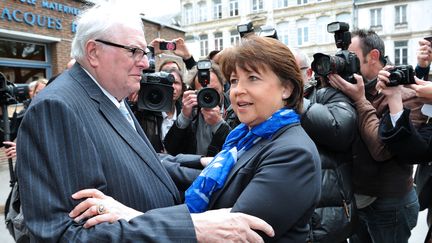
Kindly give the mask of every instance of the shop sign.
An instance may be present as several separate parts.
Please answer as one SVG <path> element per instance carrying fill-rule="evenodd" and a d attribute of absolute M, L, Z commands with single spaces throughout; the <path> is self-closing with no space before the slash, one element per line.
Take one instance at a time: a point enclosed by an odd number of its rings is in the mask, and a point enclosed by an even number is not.
<path fill-rule="evenodd" d="M 5 21 L 14 22 L 20 24 L 25 24 L 33 27 L 35 26 L 41 28 L 53 29 L 61 31 L 65 28 L 63 24 L 63 19 L 47 15 L 36 13 L 28 10 L 24 11 L 18 8 L 3 7 L 5 8 L 0 8 L 1 13 L 0 17 L 1 21 Z M 22 4 L 32 6 L 35 8 L 37 7 L 48 10 L 52 12 L 60 12 L 69 15 L 74 16 L 79 15 L 81 10 L 78 8 L 64 4 L 51 1 L 41 0 L 43 1 L 31 0 L 18 0 Z M 73 21 L 70 27 L 69 27 L 72 33 L 75 33 L 76 29 L 76 25 Z"/>

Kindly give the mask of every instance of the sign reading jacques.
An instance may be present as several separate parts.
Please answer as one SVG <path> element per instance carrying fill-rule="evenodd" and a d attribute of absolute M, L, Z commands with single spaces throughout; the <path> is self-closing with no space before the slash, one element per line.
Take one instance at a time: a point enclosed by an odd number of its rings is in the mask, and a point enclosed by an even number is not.
<path fill-rule="evenodd" d="M 64 30 L 64 24 L 62 19 L 57 17 L 44 15 L 45 14 L 36 13 L 32 11 L 28 11 L 17 8 L 11 8 L 5 7 L 1 9 L 0 19 L 3 21 L 15 22 L 19 24 L 25 24 L 30 26 L 34 26 L 42 28 L 53 29 L 60 31 Z M 80 14 L 80 9 L 72 6 L 60 3 L 49 1 L 25 0 L 15 1 L 23 4 L 33 6 L 34 8 L 38 7 L 49 10 L 55 12 L 59 12 L 63 14 L 71 15 L 75 16 Z M 70 26 L 71 33 L 75 33 L 76 29 L 76 25 L 73 21 Z"/>

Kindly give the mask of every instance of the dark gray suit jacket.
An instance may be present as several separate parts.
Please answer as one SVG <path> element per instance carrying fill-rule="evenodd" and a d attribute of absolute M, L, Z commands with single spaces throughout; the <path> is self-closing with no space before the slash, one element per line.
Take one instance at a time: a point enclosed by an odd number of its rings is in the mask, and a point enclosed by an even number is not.
<path fill-rule="evenodd" d="M 217 191 L 212 195 L 209 205 L 209 209 L 230 208 L 235 212 L 247 213 L 258 217 L 264 220 L 274 228 L 276 234 L 273 239 L 261 234 L 266 242 L 288 242 L 292 243 L 305 242 L 309 231 L 308 222 L 320 198 L 321 186 L 321 167 L 319 154 L 314 143 L 299 124 L 293 124 L 280 129 L 270 140 L 263 139 L 240 157 L 229 174 L 225 184 L 222 189 Z M 176 182 L 190 183 L 198 176 L 191 168 L 181 171 L 182 167 L 171 165 L 167 169 Z M 182 161 L 195 161 L 199 165 L 199 160 L 190 156 Z M 163 158 L 164 162 L 175 161 L 168 156 Z M 193 166 L 183 162 L 182 166 Z"/>
<path fill-rule="evenodd" d="M 168 242 L 195 242 L 196 238 L 194 229 L 187 206 L 180 205 L 180 197 L 175 185 L 161 164 L 155 152 L 135 119 L 135 123 L 138 133 L 131 127 L 115 105 L 109 100 L 79 65 L 75 64 L 71 70 L 65 72 L 39 94 L 32 102 L 22 122 L 17 140 L 18 144 L 17 171 L 24 216 L 34 241 L 45 242 Z M 96 188 L 126 205 L 146 213 L 127 222 L 123 219 L 114 223 L 103 223 L 89 229 L 84 229 L 82 223 L 76 223 L 67 215 L 79 202 L 71 198 L 72 193 L 85 188 Z"/>
<path fill-rule="evenodd" d="M 274 228 L 276 234 L 274 238 L 263 237 L 266 242 L 305 242 L 308 231 L 308 222 L 320 198 L 321 184 L 321 168 L 319 155 L 315 145 L 300 125 L 287 126 L 278 131 L 271 140 L 262 140 L 240 157 L 231 171 L 223 188 L 215 193 L 212 197 L 208 209 L 215 209 L 232 207 L 232 211 L 254 215 L 264 220 Z"/>

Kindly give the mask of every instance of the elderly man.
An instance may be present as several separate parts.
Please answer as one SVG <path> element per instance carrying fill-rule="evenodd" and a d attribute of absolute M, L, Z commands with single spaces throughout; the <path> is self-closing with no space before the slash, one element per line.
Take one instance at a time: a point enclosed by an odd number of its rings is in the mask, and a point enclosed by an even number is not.
<path fill-rule="evenodd" d="M 271 227 L 259 218 L 239 213 L 230 213 L 226 210 L 191 215 L 186 206 L 180 203 L 180 196 L 174 183 L 162 165 L 136 119 L 130 116 L 130 110 L 123 99 L 140 88 L 141 72 L 149 66 L 146 54 L 146 44 L 141 19 L 132 13 L 113 6 L 96 6 L 84 12 L 78 21 L 77 31 L 72 44 L 72 56 L 76 61 L 73 67 L 62 74 L 36 97 L 27 111 L 19 132 L 17 148 L 17 171 L 24 216 L 33 241 L 42 242 L 146 242 L 247 241 L 254 242 L 263 240 L 252 228 L 273 235 Z M 86 228 L 83 221 L 75 222 L 68 213 L 80 202 L 70 195 L 84 188 L 96 188 L 126 205 L 144 213 L 127 220 L 101 224 L 90 228 Z M 93 209 L 103 215 L 106 211 L 102 204 Z"/>

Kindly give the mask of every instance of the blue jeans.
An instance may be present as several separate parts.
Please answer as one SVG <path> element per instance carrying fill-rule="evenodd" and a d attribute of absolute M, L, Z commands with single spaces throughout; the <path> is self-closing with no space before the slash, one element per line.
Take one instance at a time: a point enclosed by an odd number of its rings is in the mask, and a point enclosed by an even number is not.
<path fill-rule="evenodd" d="M 419 209 L 419 203 L 414 187 L 411 191 L 401 198 L 378 198 L 370 205 L 364 208 L 358 210 L 358 215 L 361 221 L 365 224 L 373 242 L 376 243 L 407 243 L 411 234 L 411 230 L 416 226 Z"/>

